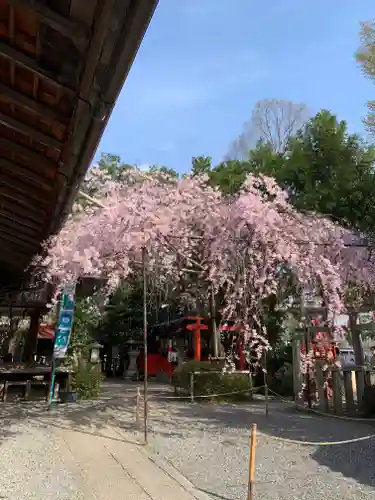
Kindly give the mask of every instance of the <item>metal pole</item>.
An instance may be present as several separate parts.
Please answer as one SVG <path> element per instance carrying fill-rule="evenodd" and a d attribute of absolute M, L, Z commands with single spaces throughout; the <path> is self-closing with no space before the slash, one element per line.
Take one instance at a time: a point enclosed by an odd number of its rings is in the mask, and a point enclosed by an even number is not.
<path fill-rule="evenodd" d="M 137 387 L 136 405 L 136 425 L 137 429 L 140 429 L 140 417 L 139 413 L 140 407 L 140 400 L 141 398 L 140 389 L 141 388 Z"/>
<path fill-rule="evenodd" d="M 148 380 L 147 357 L 147 338 L 148 334 L 147 323 L 147 286 L 146 249 L 147 248 L 143 247 L 142 252 L 143 274 L 143 315 L 144 337 L 144 440 L 146 445 L 148 441 L 148 403 L 147 399 L 148 393 Z"/>
<path fill-rule="evenodd" d="M 56 365 L 56 361 L 54 355 L 52 361 L 51 381 L 49 399 L 49 410 L 51 409 L 53 404 L 53 400 L 55 385 Z"/>
<path fill-rule="evenodd" d="M 306 363 L 307 361 L 306 373 L 307 396 L 308 408 L 310 409 L 312 408 L 311 389 L 311 381 L 310 366 L 310 362 L 307 357 L 309 355 L 310 351 L 309 330 L 307 323 L 305 323 L 305 335 L 306 357 Z"/>
<path fill-rule="evenodd" d="M 211 324 L 212 332 L 213 350 L 213 354 L 214 358 L 218 358 L 219 354 L 218 345 L 217 331 L 216 324 L 216 313 L 215 294 L 214 287 L 212 283 L 211 282 L 210 293 L 210 306 Z"/>
<path fill-rule="evenodd" d="M 308 408 L 310 409 L 312 408 L 311 389 L 311 384 L 310 363 L 308 358 L 310 351 L 310 332 L 308 324 L 307 313 L 307 309 L 305 305 L 304 289 L 302 287 L 301 292 L 301 315 L 303 319 L 304 329 L 305 350 L 306 360 L 306 376 L 307 396 Z"/>
<path fill-rule="evenodd" d="M 264 351 L 263 358 L 263 374 L 264 378 L 265 394 L 265 411 L 267 418 L 269 415 L 269 395 L 268 386 L 267 367 L 267 355 L 266 351 Z"/>

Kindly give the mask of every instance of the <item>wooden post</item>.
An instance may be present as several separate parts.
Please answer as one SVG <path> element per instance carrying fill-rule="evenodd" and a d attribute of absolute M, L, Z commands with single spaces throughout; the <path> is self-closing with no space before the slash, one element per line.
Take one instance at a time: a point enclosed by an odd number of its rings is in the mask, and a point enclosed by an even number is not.
<path fill-rule="evenodd" d="M 357 323 L 358 316 L 358 312 L 349 312 L 349 328 L 351 332 L 352 342 L 355 358 L 355 363 L 359 366 L 363 366 L 365 362 L 364 359 L 364 355 L 360 329 Z"/>
<path fill-rule="evenodd" d="M 195 360 L 200 361 L 201 359 L 201 334 L 199 326 L 197 326 L 194 330 L 194 356 Z"/>
<path fill-rule="evenodd" d="M 245 363 L 244 338 L 244 334 L 242 331 L 239 335 L 240 339 L 239 340 L 239 369 L 240 371 L 244 371 L 245 369 Z"/>
<path fill-rule="evenodd" d="M 25 392 L 25 401 L 28 401 L 30 397 L 31 391 L 31 381 L 29 380 L 26 381 Z"/>
<path fill-rule="evenodd" d="M 361 406 L 362 402 L 364 393 L 365 380 L 364 382 L 364 373 L 363 368 L 356 368 L 355 372 L 356 388 L 356 394 L 357 404 Z"/>
<path fill-rule="evenodd" d="M 352 371 L 347 369 L 343 370 L 343 376 L 345 396 L 346 408 L 349 415 L 353 415 L 355 412 L 354 396 L 353 385 Z"/>
<path fill-rule="evenodd" d="M 340 371 L 337 369 L 333 369 L 332 372 L 332 380 L 333 400 L 334 413 L 338 414 L 342 413 L 343 406 L 342 403 L 342 397 L 341 384 Z"/>
<path fill-rule="evenodd" d="M 190 397 L 192 404 L 194 401 L 194 372 L 191 372 L 190 375 Z"/>
<path fill-rule="evenodd" d="M 24 361 L 30 361 L 33 359 L 33 355 L 36 351 L 37 347 L 39 327 L 40 322 L 41 312 L 39 309 L 35 309 L 30 315 L 30 325 L 26 340 L 26 344 L 24 350 Z"/>
<path fill-rule="evenodd" d="M 326 396 L 326 391 L 324 385 L 324 375 L 322 367 L 323 363 L 321 361 L 317 361 L 315 366 L 316 370 L 316 374 L 317 386 L 319 401 L 319 407 L 321 411 L 327 411 L 328 409 L 328 400 Z"/>
<path fill-rule="evenodd" d="M 249 470 L 249 474 L 248 491 L 247 500 L 253 500 L 254 486 L 255 464 L 256 441 L 257 424 L 252 424 L 250 440 L 250 447 Z"/>
<path fill-rule="evenodd" d="M 193 332 L 194 344 L 194 359 L 198 361 L 202 360 L 201 359 L 201 330 L 205 330 L 209 328 L 205 325 L 201 323 L 201 319 L 202 318 L 198 317 L 196 319 L 196 323 L 187 325 L 187 329 L 192 331 Z"/>
<path fill-rule="evenodd" d="M 173 343 L 172 339 L 168 339 L 167 344 L 168 342 L 167 349 L 168 368 L 168 376 L 170 382 L 172 379 L 173 370 L 172 357 L 172 343 Z"/>

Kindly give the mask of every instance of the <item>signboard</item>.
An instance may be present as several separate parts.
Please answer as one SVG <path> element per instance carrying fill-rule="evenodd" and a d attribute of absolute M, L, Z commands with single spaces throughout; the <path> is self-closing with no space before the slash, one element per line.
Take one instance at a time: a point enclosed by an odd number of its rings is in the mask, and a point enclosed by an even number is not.
<path fill-rule="evenodd" d="M 66 287 L 63 291 L 61 298 L 59 315 L 56 329 L 54 349 L 54 358 L 60 359 L 65 357 L 69 344 L 73 323 L 75 303 L 75 292 L 74 287 Z"/>
<path fill-rule="evenodd" d="M 0 302 L 5 304 L 9 304 L 16 307 L 22 307 L 43 305 L 47 302 L 48 294 L 48 285 L 45 285 L 40 288 L 35 287 L 21 290 L 16 292 L 10 292 L 0 295 Z"/>

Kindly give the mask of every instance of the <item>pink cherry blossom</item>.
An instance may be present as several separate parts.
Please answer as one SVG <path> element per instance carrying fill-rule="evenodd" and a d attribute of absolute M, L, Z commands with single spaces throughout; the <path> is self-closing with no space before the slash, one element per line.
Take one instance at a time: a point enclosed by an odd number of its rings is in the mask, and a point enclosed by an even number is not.
<path fill-rule="evenodd" d="M 140 266 L 143 246 L 147 249 L 149 271 L 159 280 L 176 283 L 188 268 L 198 275 L 208 298 L 208 284 L 212 283 L 216 291 L 224 291 L 224 299 L 221 311 L 223 321 L 242 320 L 249 340 L 267 347 L 267 334 L 262 323 L 262 300 L 273 293 L 282 298 L 290 283 L 290 273 L 300 288 L 310 287 L 318 283 L 331 319 L 344 309 L 344 298 L 349 284 L 355 283 L 366 289 L 374 289 L 375 267 L 364 248 L 362 253 L 346 247 L 348 232 L 330 221 L 317 215 L 299 213 L 289 203 L 286 195 L 271 178 L 248 176 L 241 193 L 229 200 L 219 190 L 209 186 L 206 177 L 184 177 L 178 181 L 164 178 L 161 174 L 142 173 L 133 168 L 127 171 L 122 182 L 113 182 L 97 169 L 91 169 L 85 185 L 89 192 L 94 191 L 106 208 L 87 205 L 74 212 L 59 234 L 46 243 L 46 254 L 38 259 L 38 264 L 47 268 L 47 280 L 53 276 L 61 281 L 73 281 L 82 276 L 107 277 L 113 287 Z"/>

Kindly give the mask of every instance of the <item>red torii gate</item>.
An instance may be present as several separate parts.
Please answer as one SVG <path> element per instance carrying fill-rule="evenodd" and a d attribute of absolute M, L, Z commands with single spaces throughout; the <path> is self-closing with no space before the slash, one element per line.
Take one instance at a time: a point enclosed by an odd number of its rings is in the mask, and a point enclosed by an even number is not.
<path fill-rule="evenodd" d="M 201 359 L 201 330 L 207 330 L 208 326 L 203 324 L 202 322 L 203 318 L 198 316 L 198 317 L 193 318 L 197 321 L 194 323 L 187 325 L 187 329 L 192 331 L 194 335 L 194 359 L 200 361 Z"/>

